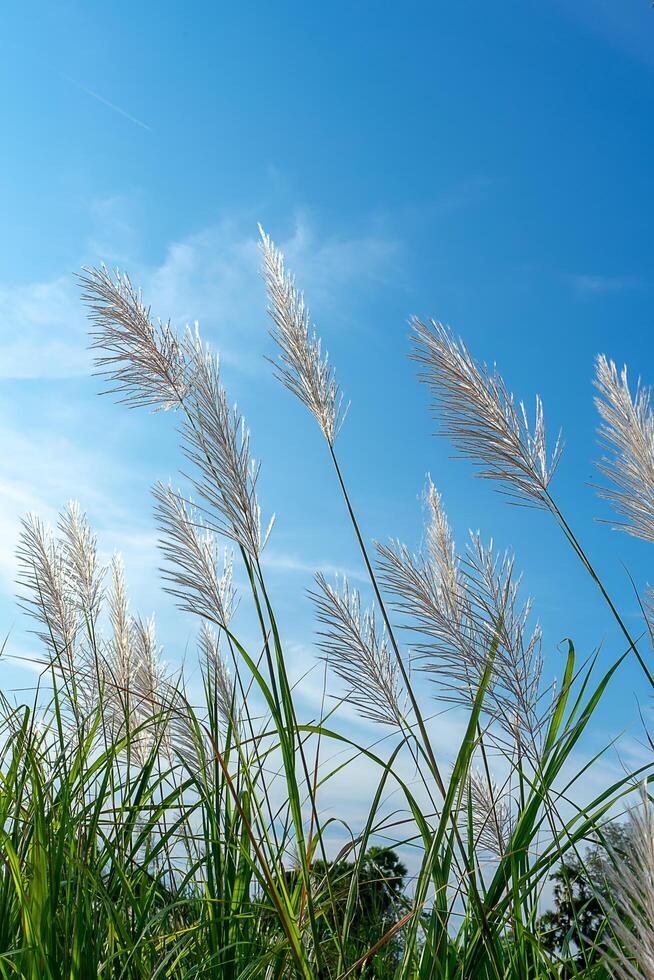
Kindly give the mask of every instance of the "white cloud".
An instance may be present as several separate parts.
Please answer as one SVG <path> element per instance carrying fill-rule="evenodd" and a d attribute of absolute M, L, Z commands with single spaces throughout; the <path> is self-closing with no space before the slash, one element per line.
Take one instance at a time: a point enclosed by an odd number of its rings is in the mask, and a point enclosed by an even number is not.
<path fill-rule="evenodd" d="M 123 540 L 128 550 L 137 555 L 145 550 L 152 554 L 151 539 L 143 535 L 136 535 L 127 530 L 133 519 L 125 503 L 114 492 L 117 485 L 126 485 L 130 475 L 128 467 L 108 454 L 101 445 L 95 446 L 75 444 L 68 435 L 60 433 L 44 424 L 38 428 L 30 426 L 19 432 L 16 420 L 6 422 L 0 429 L 0 455 L 3 461 L 0 477 L 0 534 L 2 541 L 0 552 L 0 587 L 12 592 L 16 569 L 15 554 L 21 519 L 28 513 L 34 513 L 52 524 L 56 523 L 58 511 L 71 499 L 76 499 L 93 514 L 102 515 L 102 529 L 121 528 L 121 532 L 115 534 L 110 548 L 118 548 Z"/>
<path fill-rule="evenodd" d="M 73 276 L 61 276 L 48 281 L 16 286 L 0 285 L 0 378 L 30 379 L 66 377 L 89 372 L 90 358 L 87 349 L 86 326 Z"/>
<path fill-rule="evenodd" d="M 369 582 L 369 578 L 363 571 L 349 567 L 340 566 L 332 562 L 318 559 L 313 561 L 293 554 L 276 552 L 268 547 L 263 556 L 263 566 L 274 572 L 284 572 L 292 574 L 307 575 L 313 577 L 318 571 L 328 577 L 345 576 L 350 580 L 357 581 Z"/>
<path fill-rule="evenodd" d="M 127 269 L 135 284 L 141 285 L 155 316 L 167 317 L 180 326 L 198 320 L 226 361 L 235 363 L 248 372 L 261 363 L 260 354 L 268 325 L 264 292 L 260 277 L 256 227 L 253 221 L 230 217 L 168 245 L 161 264 L 153 265 L 135 260 L 136 244 L 126 201 L 119 197 L 96 203 L 92 209 L 98 228 L 80 265 L 89 260 L 89 254 L 110 264 L 130 265 Z M 0 284 L 0 378 L 59 378 L 87 374 L 90 369 L 87 334 L 88 326 L 73 273 L 40 282 L 21 284 Z M 360 235 L 320 236 L 306 216 L 299 216 L 290 237 L 279 242 L 311 301 L 332 315 L 346 305 L 353 305 L 362 292 L 380 282 L 399 252 L 397 242 L 371 231 Z"/>
<path fill-rule="evenodd" d="M 260 260 L 256 229 L 233 219 L 226 219 L 220 223 L 172 244 L 161 265 L 143 274 L 143 288 L 156 313 L 181 325 L 198 320 L 205 335 L 209 334 L 225 360 L 236 363 L 248 372 L 261 363 L 260 354 L 268 326 L 265 295 L 259 274 Z M 291 236 L 278 242 L 310 301 L 331 314 L 345 303 L 351 293 L 353 304 L 364 291 L 379 282 L 397 255 L 398 247 L 395 242 L 371 232 L 360 236 L 319 237 L 306 217 L 299 217 Z"/>
<path fill-rule="evenodd" d="M 136 197 L 117 194 L 93 201 L 90 206 L 91 217 L 94 228 L 87 247 L 83 264 L 90 264 L 96 261 L 104 262 L 109 267 L 116 265 L 126 268 L 131 268 L 139 252 L 139 239 L 138 228 L 142 221 L 140 202 Z"/>

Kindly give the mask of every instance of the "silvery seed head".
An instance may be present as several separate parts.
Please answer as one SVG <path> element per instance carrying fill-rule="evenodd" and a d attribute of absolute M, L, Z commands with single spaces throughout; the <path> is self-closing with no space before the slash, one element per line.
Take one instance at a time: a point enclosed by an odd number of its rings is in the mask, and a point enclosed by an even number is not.
<path fill-rule="evenodd" d="M 610 957 L 606 959 L 605 964 L 611 975 L 619 980 L 654 980 L 654 806 L 644 786 L 641 790 L 640 806 L 631 811 L 629 823 L 630 860 L 626 861 L 623 855 L 615 854 L 606 867 L 610 885 L 609 892 L 612 901 L 608 911 L 615 938 L 609 942 Z"/>
<path fill-rule="evenodd" d="M 536 397 L 535 422 L 531 428 L 523 402 L 517 405 L 497 370 L 475 362 L 463 341 L 456 339 L 447 327 L 433 320 L 427 325 L 415 317 L 412 321 L 414 350 L 412 356 L 421 366 L 420 379 L 429 386 L 440 431 L 449 437 L 462 455 L 471 459 L 480 467 L 479 476 L 499 481 L 504 492 L 517 500 L 535 505 L 549 507 L 548 488 L 557 467 L 562 449 L 559 435 L 551 452 L 547 452 L 543 410 L 540 398 Z"/>
<path fill-rule="evenodd" d="M 595 385 L 599 392 L 595 402 L 602 421 L 598 431 L 608 454 L 596 465 L 614 486 L 600 489 L 600 495 L 611 502 L 615 511 L 623 519 L 616 527 L 644 540 L 654 541 L 654 418 L 651 408 L 651 391 L 637 383 L 633 397 L 629 387 L 626 365 L 619 375 L 615 363 L 601 354 L 597 359 Z"/>
<path fill-rule="evenodd" d="M 282 253 L 259 226 L 261 238 L 260 246 L 263 257 L 263 274 L 269 298 L 269 312 L 274 324 L 271 334 L 279 349 L 279 358 L 275 365 L 276 376 L 314 415 L 328 443 L 332 446 L 345 420 L 349 406 L 343 406 L 343 398 L 327 353 L 323 355 L 320 340 L 311 322 L 310 312 L 305 303 L 303 294 L 297 290 L 293 276 L 286 272 Z"/>
<path fill-rule="evenodd" d="M 312 594 L 316 607 L 318 620 L 323 626 L 319 643 L 328 663 L 339 677 L 349 686 L 348 701 L 356 707 L 362 716 L 380 723 L 396 727 L 402 724 L 404 713 L 404 698 L 397 663 L 390 649 L 386 633 L 377 627 L 374 608 L 362 612 L 359 592 L 350 589 L 345 578 L 333 588 L 319 572 L 316 576 L 318 591 Z"/>

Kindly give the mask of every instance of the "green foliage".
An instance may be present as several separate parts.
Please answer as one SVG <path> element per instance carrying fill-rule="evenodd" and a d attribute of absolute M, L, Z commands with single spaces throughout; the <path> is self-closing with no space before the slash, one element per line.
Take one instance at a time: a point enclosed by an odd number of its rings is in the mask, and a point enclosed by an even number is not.
<path fill-rule="evenodd" d="M 543 945 L 561 960 L 565 976 L 571 976 L 589 966 L 597 965 L 601 962 L 603 935 L 606 930 L 606 911 L 612 904 L 607 845 L 615 859 L 630 864 L 630 848 L 629 825 L 614 822 L 602 828 L 603 843 L 596 842 L 586 849 L 582 857 L 574 853 L 569 854 L 552 874 L 554 908 L 544 913 L 538 922 Z"/>

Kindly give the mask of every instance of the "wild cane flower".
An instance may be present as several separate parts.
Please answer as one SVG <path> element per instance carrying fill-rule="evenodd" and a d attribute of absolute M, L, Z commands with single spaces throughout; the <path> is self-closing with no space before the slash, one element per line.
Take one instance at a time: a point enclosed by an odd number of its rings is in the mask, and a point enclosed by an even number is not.
<path fill-rule="evenodd" d="M 139 723 L 135 693 L 132 688 L 135 671 L 135 652 L 132 640 L 132 625 L 126 589 L 123 560 L 119 554 L 114 554 L 111 563 L 110 585 L 108 592 L 108 611 L 111 634 L 107 659 L 107 679 L 103 703 L 103 717 L 116 738 L 136 728 Z"/>
<path fill-rule="evenodd" d="M 320 645 L 338 676 L 350 686 L 349 700 L 363 716 L 381 723 L 396 726 L 402 723 L 403 713 L 400 706 L 401 686 L 398 666 L 391 651 L 385 631 L 378 632 L 373 608 L 361 614 L 360 595 L 343 579 L 342 589 L 330 587 L 319 573 L 315 578 L 320 591 L 311 594 L 317 606 L 318 618 L 327 628 L 321 635 Z M 302 293 L 296 287 L 294 277 L 285 271 L 284 256 L 259 225 L 263 261 L 263 274 L 269 298 L 269 312 L 274 324 L 271 334 L 280 351 L 278 362 L 274 362 L 276 377 L 306 406 L 317 421 L 331 449 L 348 413 L 327 354 L 322 355 L 322 348 Z"/>
<path fill-rule="evenodd" d="M 274 323 L 271 335 L 280 349 L 279 362 L 274 362 L 276 376 L 314 415 L 331 448 L 344 423 L 349 407 L 343 405 L 343 399 L 327 354 L 322 355 L 321 342 L 311 324 L 310 312 L 305 303 L 303 294 L 297 290 L 293 276 L 285 272 L 284 257 L 259 225 L 263 261 L 263 274 L 269 298 L 269 313 Z"/>
<path fill-rule="evenodd" d="M 594 399 L 602 421 L 598 432 L 610 455 L 603 458 L 597 465 L 601 472 L 614 484 L 613 488 L 600 488 L 600 495 L 611 502 L 617 513 L 625 519 L 617 528 L 649 541 L 654 541 L 654 418 L 651 408 L 651 389 L 642 387 L 639 381 L 632 399 L 625 366 L 619 376 L 615 363 L 600 354 L 597 359 L 595 384 L 600 394 Z"/>
<path fill-rule="evenodd" d="M 523 402 L 518 407 L 498 372 L 474 361 L 463 341 L 457 340 L 445 326 L 435 321 L 426 324 L 413 317 L 414 347 L 412 357 L 423 367 L 419 378 L 431 388 L 434 407 L 438 412 L 440 431 L 450 437 L 463 456 L 470 458 L 481 467 L 479 476 L 499 481 L 507 495 L 535 505 L 549 507 L 547 491 L 558 464 L 562 450 L 560 434 L 549 458 L 547 453 L 543 410 L 540 398 L 536 398 L 535 424 L 532 432 Z"/>
<path fill-rule="evenodd" d="M 122 401 L 132 406 L 140 405 L 163 409 L 177 408 L 187 390 L 190 370 L 185 350 L 170 322 L 153 321 L 139 291 L 134 289 L 128 276 L 117 272 L 113 279 L 107 268 L 84 268 L 80 281 L 82 288 L 82 298 L 89 308 L 89 317 L 96 327 L 92 333 L 92 347 L 100 352 L 95 362 L 99 372 L 107 377 L 113 386 L 109 391 L 120 395 Z"/>
<path fill-rule="evenodd" d="M 394 600 L 395 608 L 407 616 L 406 627 L 427 638 L 416 646 L 422 669 L 437 675 L 441 688 L 437 696 L 442 700 L 469 705 L 476 695 L 487 665 L 491 649 L 496 646 L 492 675 L 484 704 L 486 710 L 512 742 L 517 740 L 524 749 L 533 749 L 544 720 L 537 712 L 542 665 L 540 628 L 527 631 L 532 602 L 520 603 L 520 579 L 514 577 L 514 561 L 509 556 L 495 557 L 492 546 L 485 548 L 478 533 L 471 535 L 466 556 L 462 561 L 457 561 L 451 534 L 440 496 L 429 478 L 426 496 L 429 512 L 426 553 L 414 555 L 401 543 L 377 544 L 381 579 Z"/>
<path fill-rule="evenodd" d="M 616 364 L 600 354 L 596 361 L 595 385 L 600 393 L 594 400 L 602 421 L 598 433 L 608 453 L 597 464 L 599 470 L 612 482 L 613 487 L 598 488 L 599 495 L 610 502 L 618 515 L 624 519 L 613 527 L 648 541 L 654 541 L 654 416 L 651 409 L 651 389 L 643 387 L 638 381 L 633 398 L 629 386 L 626 365 L 618 375 Z M 654 590 L 648 584 L 643 608 L 650 635 L 654 644 Z"/>
<path fill-rule="evenodd" d="M 101 706 L 103 726 L 115 737 L 121 737 L 159 715 L 170 703 L 171 683 L 164 670 L 156 640 L 153 620 L 142 620 L 129 614 L 122 560 L 114 555 L 108 591 L 102 585 L 107 570 L 98 565 L 96 538 L 79 506 L 73 501 L 59 517 L 59 538 L 35 516 L 24 519 L 19 549 L 19 577 L 24 607 L 39 623 L 38 634 L 49 650 L 52 663 L 64 678 L 63 695 L 67 698 L 76 717 L 89 717 Z M 142 759 L 156 736 L 151 732 L 147 737 L 140 735 L 133 746 Z M 111 632 L 109 641 L 103 637 L 97 627 L 106 601 Z M 176 721 L 173 715 L 168 725 L 174 731 Z"/>
<path fill-rule="evenodd" d="M 26 610 L 44 629 L 38 635 L 53 655 L 72 662 L 75 641 L 79 627 L 79 609 L 73 600 L 66 575 L 66 567 L 60 550 L 56 546 L 52 532 L 37 516 L 29 514 L 22 522 L 18 551 L 18 583 L 23 588 L 22 603 Z"/>
<path fill-rule="evenodd" d="M 225 389 L 220 380 L 219 363 L 216 357 L 212 356 L 196 334 L 195 343 L 188 338 L 189 357 L 194 359 L 193 381 L 186 402 L 186 417 L 183 426 L 183 448 L 186 456 L 195 466 L 199 474 L 191 478 L 196 491 L 213 513 L 206 514 L 208 526 L 236 541 L 253 560 L 258 560 L 271 532 L 274 522 L 274 514 L 263 534 L 261 527 L 261 513 L 256 490 L 260 467 L 250 454 L 250 435 L 236 407 L 230 410 Z"/>
<path fill-rule="evenodd" d="M 611 897 L 615 904 L 608 910 L 615 938 L 609 945 L 611 955 L 604 960 L 610 975 L 620 980 L 654 980 L 654 807 L 645 789 L 641 788 L 641 806 L 631 811 L 629 840 L 632 851 L 630 863 L 618 855 L 607 866 Z"/>
<path fill-rule="evenodd" d="M 430 477 L 428 476 L 425 496 L 431 518 L 428 524 L 426 535 L 431 568 L 437 577 L 437 588 L 444 606 L 449 609 L 451 615 L 455 615 L 459 605 L 460 585 L 459 581 L 460 573 L 456 550 L 447 518 L 442 502 L 442 497 L 437 491 Z"/>
<path fill-rule="evenodd" d="M 110 586 L 107 597 L 108 615 L 111 632 L 110 640 L 104 646 L 102 708 L 103 723 L 115 741 L 131 734 L 130 750 L 138 761 L 144 762 L 157 742 L 160 752 L 171 760 L 180 741 L 180 733 L 186 734 L 186 713 L 183 706 L 179 707 L 176 689 L 161 660 L 161 648 L 157 645 L 154 617 L 144 620 L 140 617 L 130 615 L 122 557 L 116 553 L 111 560 Z M 142 730 L 135 735 L 136 730 L 143 725 Z"/>
<path fill-rule="evenodd" d="M 80 616 L 84 618 L 90 627 L 94 628 L 104 596 L 103 583 L 105 570 L 99 566 L 97 552 L 97 540 L 89 525 L 87 518 L 76 501 L 70 501 L 67 507 L 60 516 L 58 527 L 62 537 L 62 554 L 67 567 L 67 574 L 70 580 L 73 593 L 78 604 Z"/>
<path fill-rule="evenodd" d="M 133 288 L 127 276 L 117 273 L 114 280 L 105 269 L 85 269 L 82 277 L 83 297 L 90 310 L 90 317 L 95 326 L 92 345 L 98 352 L 95 364 L 111 385 L 109 391 L 118 393 L 129 406 L 145 405 L 160 409 L 178 408 L 184 412 L 183 435 L 185 453 L 198 469 L 193 481 L 196 491 L 214 512 L 208 522 L 219 532 L 235 540 L 254 561 L 258 559 L 272 527 L 272 519 L 265 534 L 261 530 L 261 517 L 256 490 L 259 466 L 251 457 L 249 432 L 241 415 L 229 406 L 226 392 L 221 382 L 218 360 L 201 341 L 198 331 L 179 337 L 169 322 L 153 321 L 140 293 Z"/>
<path fill-rule="evenodd" d="M 168 584 L 164 589 L 177 599 L 179 608 L 214 623 L 219 627 L 228 627 L 236 605 L 236 596 L 233 584 L 232 556 L 225 552 L 221 564 L 215 536 L 206 528 L 197 509 L 169 486 L 158 483 L 154 490 L 156 505 L 155 512 L 162 537 L 159 545 L 169 566 L 161 570 Z"/>
<path fill-rule="evenodd" d="M 59 525 L 63 537 L 56 540 L 51 530 L 37 516 L 29 515 L 23 520 L 18 550 L 18 584 L 22 591 L 22 603 L 25 609 L 40 625 L 37 634 L 49 652 L 51 662 L 62 675 L 65 689 L 76 708 L 86 711 L 96 694 L 99 681 L 97 661 L 91 648 L 87 626 L 93 628 L 101 597 L 103 571 L 98 568 L 95 539 L 77 505 L 72 502 L 60 516 Z"/>
<path fill-rule="evenodd" d="M 130 683 L 130 696 L 136 700 L 136 710 L 139 721 L 154 718 L 158 716 L 169 707 L 169 695 L 170 685 L 161 660 L 161 649 L 157 643 L 154 616 L 144 620 L 139 615 L 131 620 L 131 640 L 134 652 L 133 663 L 134 671 Z M 139 735 L 138 741 L 139 755 L 143 758 L 147 757 L 160 733 L 161 723 L 157 717 L 158 723 L 155 729 L 148 725 Z M 168 744 L 163 742 L 164 753 L 170 752 Z"/>
<path fill-rule="evenodd" d="M 205 526 L 196 508 L 170 487 L 165 487 L 160 483 L 155 486 L 156 512 L 162 537 L 160 545 L 169 566 L 161 570 L 168 584 L 164 590 L 177 599 L 178 608 L 203 618 L 198 644 L 200 658 L 218 706 L 219 715 L 224 723 L 238 720 L 234 701 L 235 687 L 220 651 L 218 636 L 208 623 L 213 623 L 220 629 L 228 629 L 237 604 L 236 594 L 233 583 L 233 556 L 224 550 L 221 564 L 218 547 L 214 536 Z M 186 750 L 183 755 L 188 759 L 190 754 Z"/>
<path fill-rule="evenodd" d="M 326 627 L 320 634 L 320 646 L 334 672 L 350 686 L 348 702 L 354 705 L 362 716 L 374 721 L 396 727 L 401 724 L 404 716 L 402 689 L 397 663 L 390 649 L 385 631 L 379 632 L 373 608 L 362 613 L 359 592 L 350 589 L 344 577 L 341 588 L 330 586 L 322 574 L 318 573 L 315 578 L 319 591 L 311 594 L 316 605 L 318 620 Z"/>
<path fill-rule="evenodd" d="M 514 821 L 511 797 L 483 772 L 477 769 L 472 769 L 469 775 L 466 790 L 466 811 L 468 802 L 472 813 L 472 828 L 475 844 L 487 851 L 495 857 L 502 858 L 506 853 L 514 828 Z M 465 812 L 462 816 L 467 819 Z"/>
<path fill-rule="evenodd" d="M 201 629 L 198 641 L 200 657 L 210 682 L 212 692 L 216 698 L 219 712 L 222 720 L 226 723 L 230 721 L 238 723 L 238 714 L 235 703 L 235 683 L 220 652 L 219 641 L 215 631 L 207 623 L 203 623 Z"/>

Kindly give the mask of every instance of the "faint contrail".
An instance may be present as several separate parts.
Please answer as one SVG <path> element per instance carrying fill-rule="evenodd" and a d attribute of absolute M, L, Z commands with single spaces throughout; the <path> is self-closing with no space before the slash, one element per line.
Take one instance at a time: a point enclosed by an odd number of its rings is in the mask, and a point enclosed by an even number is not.
<path fill-rule="evenodd" d="M 118 113 L 130 121 L 144 129 L 151 132 L 151 127 L 123 109 L 64 73 L 60 73 L 61 77 L 77 87 L 90 96 Z"/>

